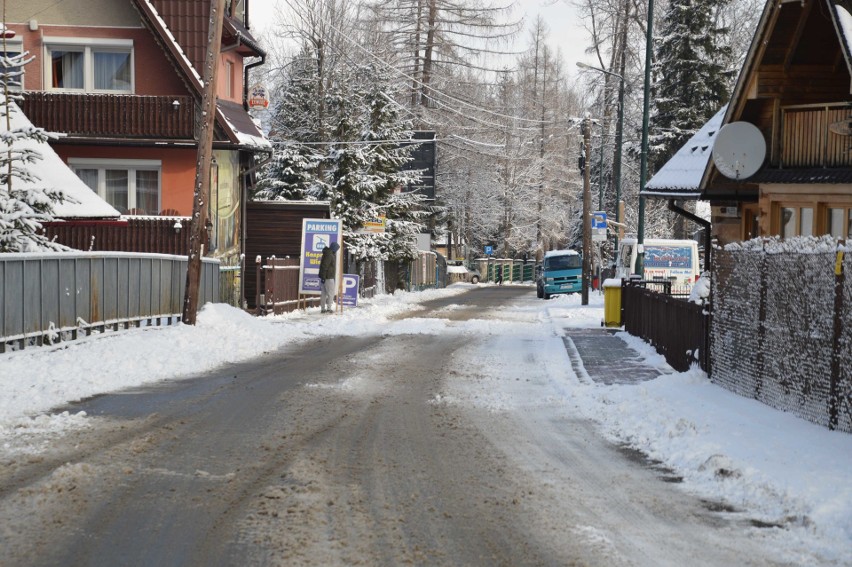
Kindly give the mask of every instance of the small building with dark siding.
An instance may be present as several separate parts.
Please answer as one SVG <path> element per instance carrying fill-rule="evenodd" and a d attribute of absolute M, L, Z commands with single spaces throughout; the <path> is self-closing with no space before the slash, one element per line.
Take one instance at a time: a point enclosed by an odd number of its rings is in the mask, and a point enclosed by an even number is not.
<path fill-rule="evenodd" d="M 246 209 L 245 252 L 244 296 L 249 308 L 256 308 L 257 282 L 257 264 L 256 259 L 259 255 L 264 261 L 273 255 L 279 258 L 301 256 L 302 220 L 306 218 L 319 219 L 331 218 L 330 202 L 321 201 L 248 201 Z"/>

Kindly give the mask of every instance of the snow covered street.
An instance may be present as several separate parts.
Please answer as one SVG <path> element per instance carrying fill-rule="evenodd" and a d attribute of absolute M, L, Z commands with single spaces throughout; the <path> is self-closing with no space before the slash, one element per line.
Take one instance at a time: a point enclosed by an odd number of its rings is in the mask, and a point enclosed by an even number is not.
<path fill-rule="evenodd" d="M 491 550 L 512 560 L 583 558 L 590 564 L 675 565 L 692 556 L 696 564 L 813 565 L 848 565 L 852 556 L 852 436 L 826 430 L 714 386 L 699 369 L 676 374 L 648 345 L 624 333 L 618 334 L 659 377 L 637 383 L 602 385 L 571 363 L 569 330 L 601 328 L 602 298 L 594 293 L 590 306 L 581 306 L 579 295 L 538 301 L 532 288 L 523 288 L 512 301 L 472 317 L 465 305 L 494 286 L 458 284 L 444 290 L 380 296 L 338 316 L 320 316 L 318 310 L 257 319 L 224 305 L 208 305 L 199 313 L 198 325 L 139 329 L 0 355 L 5 394 L 0 401 L 0 480 L 14 475 L 16 469 L 63 452 L 100 427 L 98 415 L 64 409 L 70 402 L 109 393 L 198 377 L 230 363 L 247 362 L 267 353 L 348 339 L 338 349 L 355 348 L 361 338 L 382 337 L 384 343 L 353 354 L 340 353 L 335 374 L 294 384 L 294 398 L 305 401 L 298 418 L 280 414 L 274 421 L 294 440 L 298 428 L 321 422 L 322 412 L 308 408 L 340 406 L 346 428 L 335 434 L 335 451 L 312 442 L 299 446 L 299 458 L 285 464 L 288 476 L 316 484 L 325 501 L 350 505 L 356 525 L 361 513 L 374 519 L 362 525 L 385 528 L 394 519 L 380 510 L 379 496 L 415 488 L 424 500 L 399 513 L 436 531 L 423 541 L 441 541 L 445 535 L 428 511 L 429 504 L 455 518 L 447 526 L 462 525 L 462 511 L 445 502 L 477 490 L 493 492 L 494 502 L 481 501 L 476 510 L 514 539 Z M 262 534 L 271 514 L 288 514 L 274 503 L 292 502 L 268 481 L 243 485 L 212 463 L 201 476 L 233 496 L 247 490 L 249 512 L 242 517 L 241 530 Z M 293 542 L 314 551 L 315 564 L 348 564 L 375 559 L 374 547 L 404 547 L 404 534 L 387 540 L 372 532 L 367 543 L 347 549 L 348 539 L 324 540 L 315 534 L 295 534 Z M 370 472 L 344 448 L 395 446 L 393 422 L 423 431 L 413 440 L 427 446 L 446 445 L 431 456 L 382 454 Z M 8 540 L 24 522 L 27 482 L 18 478 L 11 489 L 0 489 L 0 499 L 16 503 L 5 507 L 0 540 Z M 340 524 L 336 515 L 320 511 L 308 492 L 298 496 L 304 514 L 329 532 L 354 536 L 361 528 Z M 412 467 L 411 487 L 399 479 L 369 496 L 370 508 L 350 483 L 367 480 L 379 486 L 398 467 Z M 49 475 L 55 485 L 72 474 L 86 491 L 87 461 L 62 466 Z M 450 493 L 428 501 L 426 476 L 456 475 Z M 276 564 L 311 564 L 311 555 L 280 556 L 286 545 L 267 542 Z M 453 559 L 406 550 L 393 556 L 425 564 L 454 564 Z M 472 466 L 480 457 L 460 458 L 454 449 L 466 447 L 494 466 L 477 473 Z M 405 354 L 418 353 L 437 370 L 426 382 L 407 379 L 431 374 Z M 606 494 L 629 504 L 610 512 L 595 493 Z M 469 564 L 489 563 L 469 549 L 459 556 Z M 622 453 L 622 459 L 594 440 L 601 435 Z M 534 539 L 540 544 L 526 557 L 522 546 Z M 424 426 L 436 419 L 441 427 L 433 433 Z M 509 518 L 518 517 L 529 523 L 519 528 Z M 215 414 L 202 423 L 216 429 Z M 320 398 L 327 406 L 312 406 Z"/>

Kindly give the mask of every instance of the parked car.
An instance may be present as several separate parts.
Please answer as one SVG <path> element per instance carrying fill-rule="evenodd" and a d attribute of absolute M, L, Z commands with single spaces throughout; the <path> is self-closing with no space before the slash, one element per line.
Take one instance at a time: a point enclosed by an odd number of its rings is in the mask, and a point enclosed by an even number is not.
<path fill-rule="evenodd" d="M 481 279 L 481 273 L 476 269 L 471 269 L 465 266 L 462 261 L 447 260 L 447 272 L 450 283 L 463 282 L 477 284 Z"/>

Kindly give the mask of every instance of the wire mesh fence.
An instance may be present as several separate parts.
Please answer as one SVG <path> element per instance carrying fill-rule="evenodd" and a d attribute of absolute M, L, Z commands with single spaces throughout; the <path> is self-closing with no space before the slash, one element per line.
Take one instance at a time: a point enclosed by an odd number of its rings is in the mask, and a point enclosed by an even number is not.
<path fill-rule="evenodd" d="M 713 266 L 713 316 L 710 339 L 713 381 L 738 394 L 756 399 L 773 407 L 790 412 L 820 425 L 852 433 L 852 288 L 849 279 L 844 276 L 852 266 L 852 257 L 842 258 L 831 252 L 774 252 L 750 249 L 718 250 Z"/>

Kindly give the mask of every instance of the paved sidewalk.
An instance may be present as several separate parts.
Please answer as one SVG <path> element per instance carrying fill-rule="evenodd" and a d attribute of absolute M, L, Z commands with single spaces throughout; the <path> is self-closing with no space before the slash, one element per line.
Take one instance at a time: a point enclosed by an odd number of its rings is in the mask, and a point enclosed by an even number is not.
<path fill-rule="evenodd" d="M 661 375 L 660 371 L 644 362 L 637 353 L 622 340 L 614 335 L 614 330 L 593 329 L 566 329 L 565 345 L 575 371 L 582 380 L 586 375 L 593 381 L 605 384 L 636 384 L 656 378 Z"/>

